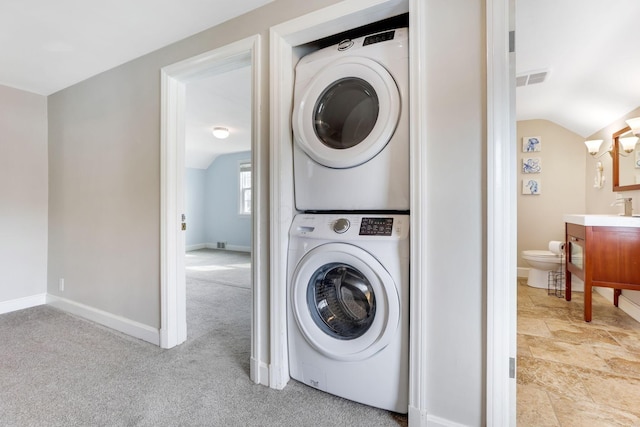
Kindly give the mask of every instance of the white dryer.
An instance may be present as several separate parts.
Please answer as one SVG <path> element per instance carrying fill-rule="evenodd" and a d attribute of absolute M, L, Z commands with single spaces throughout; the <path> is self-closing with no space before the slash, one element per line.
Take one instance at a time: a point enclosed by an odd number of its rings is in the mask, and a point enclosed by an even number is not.
<path fill-rule="evenodd" d="M 294 180 L 296 209 L 303 211 L 353 210 L 358 211 L 393 210 L 400 211 L 409 210 L 408 45 L 408 28 L 400 28 L 350 40 L 345 40 L 337 45 L 322 49 L 303 57 L 296 66 L 292 123 L 294 139 Z"/>
<path fill-rule="evenodd" d="M 290 376 L 294 379 L 326 392 L 368 405 L 405 414 L 408 408 L 408 365 L 409 215 L 300 214 L 294 218 L 290 232 L 290 241 L 288 257 L 287 320 Z"/>

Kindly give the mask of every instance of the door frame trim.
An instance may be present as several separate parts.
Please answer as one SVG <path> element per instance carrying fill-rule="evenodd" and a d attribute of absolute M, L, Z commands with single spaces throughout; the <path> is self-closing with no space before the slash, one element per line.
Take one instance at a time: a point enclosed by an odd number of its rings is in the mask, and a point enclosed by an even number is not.
<path fill-rule="evenodd" d="M 186 341 L 186 301 L 184 263 L 185 240 L 181 226 L 181 216 L 184 211 L 184 152 L 185 84 L 192 80 L 247 65 L 252 67 L 251 123 L 252 199 L 252 282 L 251 377 L 254 382 L 268 385 L 267 363 L 261 359 L 260 351 L 264 338 L 268 336 L 260 302 L 268 293 L 267 281 L 260 264 L 267 252 L 268 237 L 264 225 L 267 213 L 259 207 L 264 205 L 266 196 L 261 187 L 263 149 L 261 139 L 261 35 L 255 35 L 161 68 L 161 298 L 160 347 L 171 348 Z"/>

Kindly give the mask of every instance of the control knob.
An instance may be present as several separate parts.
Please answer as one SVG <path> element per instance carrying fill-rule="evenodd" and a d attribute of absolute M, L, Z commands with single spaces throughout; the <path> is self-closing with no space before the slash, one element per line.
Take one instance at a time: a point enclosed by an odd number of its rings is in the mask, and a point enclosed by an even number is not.
<path fill-rule="evenodd" d="M 334 223 L 333 228 L 333 229 L 336 233 L 341 234 L 345 233 L 349 228 L 350 227 L 350 223 L 348 219 L 344 218 L 340 218 Z"/>

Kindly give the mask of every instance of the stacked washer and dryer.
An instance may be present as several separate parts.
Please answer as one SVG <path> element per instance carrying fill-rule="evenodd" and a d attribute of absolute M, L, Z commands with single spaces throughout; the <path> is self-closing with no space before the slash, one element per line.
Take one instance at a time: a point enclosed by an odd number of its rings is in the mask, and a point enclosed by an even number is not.
<path fill-rule="evenodd" d="M 296 67 L 292 123 L 294 139 L 293 155 L 295 204 L 298 212 L 291 225 L 288 256 L 287 317 L 290 377 L 329 393 L 365 404 L 401 413 L 408 410 L 409 192 L 408 29 L 399 28 L 344 41 L 302 57 Z"/>

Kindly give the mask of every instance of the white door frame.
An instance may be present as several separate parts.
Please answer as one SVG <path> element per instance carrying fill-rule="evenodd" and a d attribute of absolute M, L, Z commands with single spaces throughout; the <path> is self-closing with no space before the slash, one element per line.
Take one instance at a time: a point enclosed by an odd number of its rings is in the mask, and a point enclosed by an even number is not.
<path fill-rule="evenodd" d="M 286 286 L 287 232 L 295 211 L 293 200 L 291 119 L 293 88 L 293 47 L 351 28 L 405 12 L 408 1 L 410 18 L 410 66 L 411 118 L 427 116 L 426 84 L 418 78 L 420 70 L 426 68 L 428 42 L 425 35 L 428 6 L 424 0 L 348 0 L 271 28 L 270 35 L 270 135 L 272 143 L 270 156 L 271 188 L 271 330 L 270 387 L 281 389 L 289 381 L 286 333 Z M 509 67 L 509 30 L 512 22 L 513 6 L 510 0 L 486 0 L 487 72 L 487 295 L 486 424 L 496 426 L 515 425 L 515 379 L 509 377 L 510 357 L 515 357 L 515 200 L 515 165 L 513 131 L 515 123 L 512 113 L 513 87 L 508 77 L 514 73 Z M 417 283 L 424 285 L 427 276 L 421 263 L 412 263 L 410 359 L 410 386 L 409 425 L 426 426 L 428 422 L 426 347 L 426 316 L 420 316 L 426 294 Z M 427 255 L 427 239 L 425 227 L 419 226 L 426 221 L 425 173 L 421 168 L 425 163 L 426 150 L 413 142 L 426 140 L 425 120 L 410 120 L 412 170 L 411 215 L 412 230 L 412 257 L 419 258 Z"/>
<path fill-rule="evenodd" d="M 252 379 L 258 383 L 266 383 L 266 378 L 260 378 L 260 342 L 266 335 L 266 326 L 260 325 L 261 311 L 259 301 L 268 291 L 266 282 L 257 263 L 264 256 L 268 239 L 262 225 L 266 212 L 259 208 L 264 200 L 259 181 L 262 171 L 261 159 L 263 155 L 260 124 L 261 84 L 260 36 L 256 35 L 162 68 L 161 75 L 161 311 L 160 347 L 169 349 L 186 341 L 186 303 L 184 258 L 185 248 L 185 237 L 181 227 L 184 204 L 184 157 L 185 85 L 190 81 L 248 65 L 252 66 L 251 125 L 252 189 L 253 193 L 252 208 L 252 327 L 251 372 Z"/>
<path fill-rule="evenodd" d="M 487 277 L 487 350 L 486 373 L 487 415 L 486 426 L 516 426 L 516 381 L 515 376 L 517 347 L 516 343 L 517 301 L 516 270 L 516 224 L 517 220 L 516 203 L 515 87 L 514 16 L 515 10 L 514 0 L 486 0 L 487 66 Z"/>

